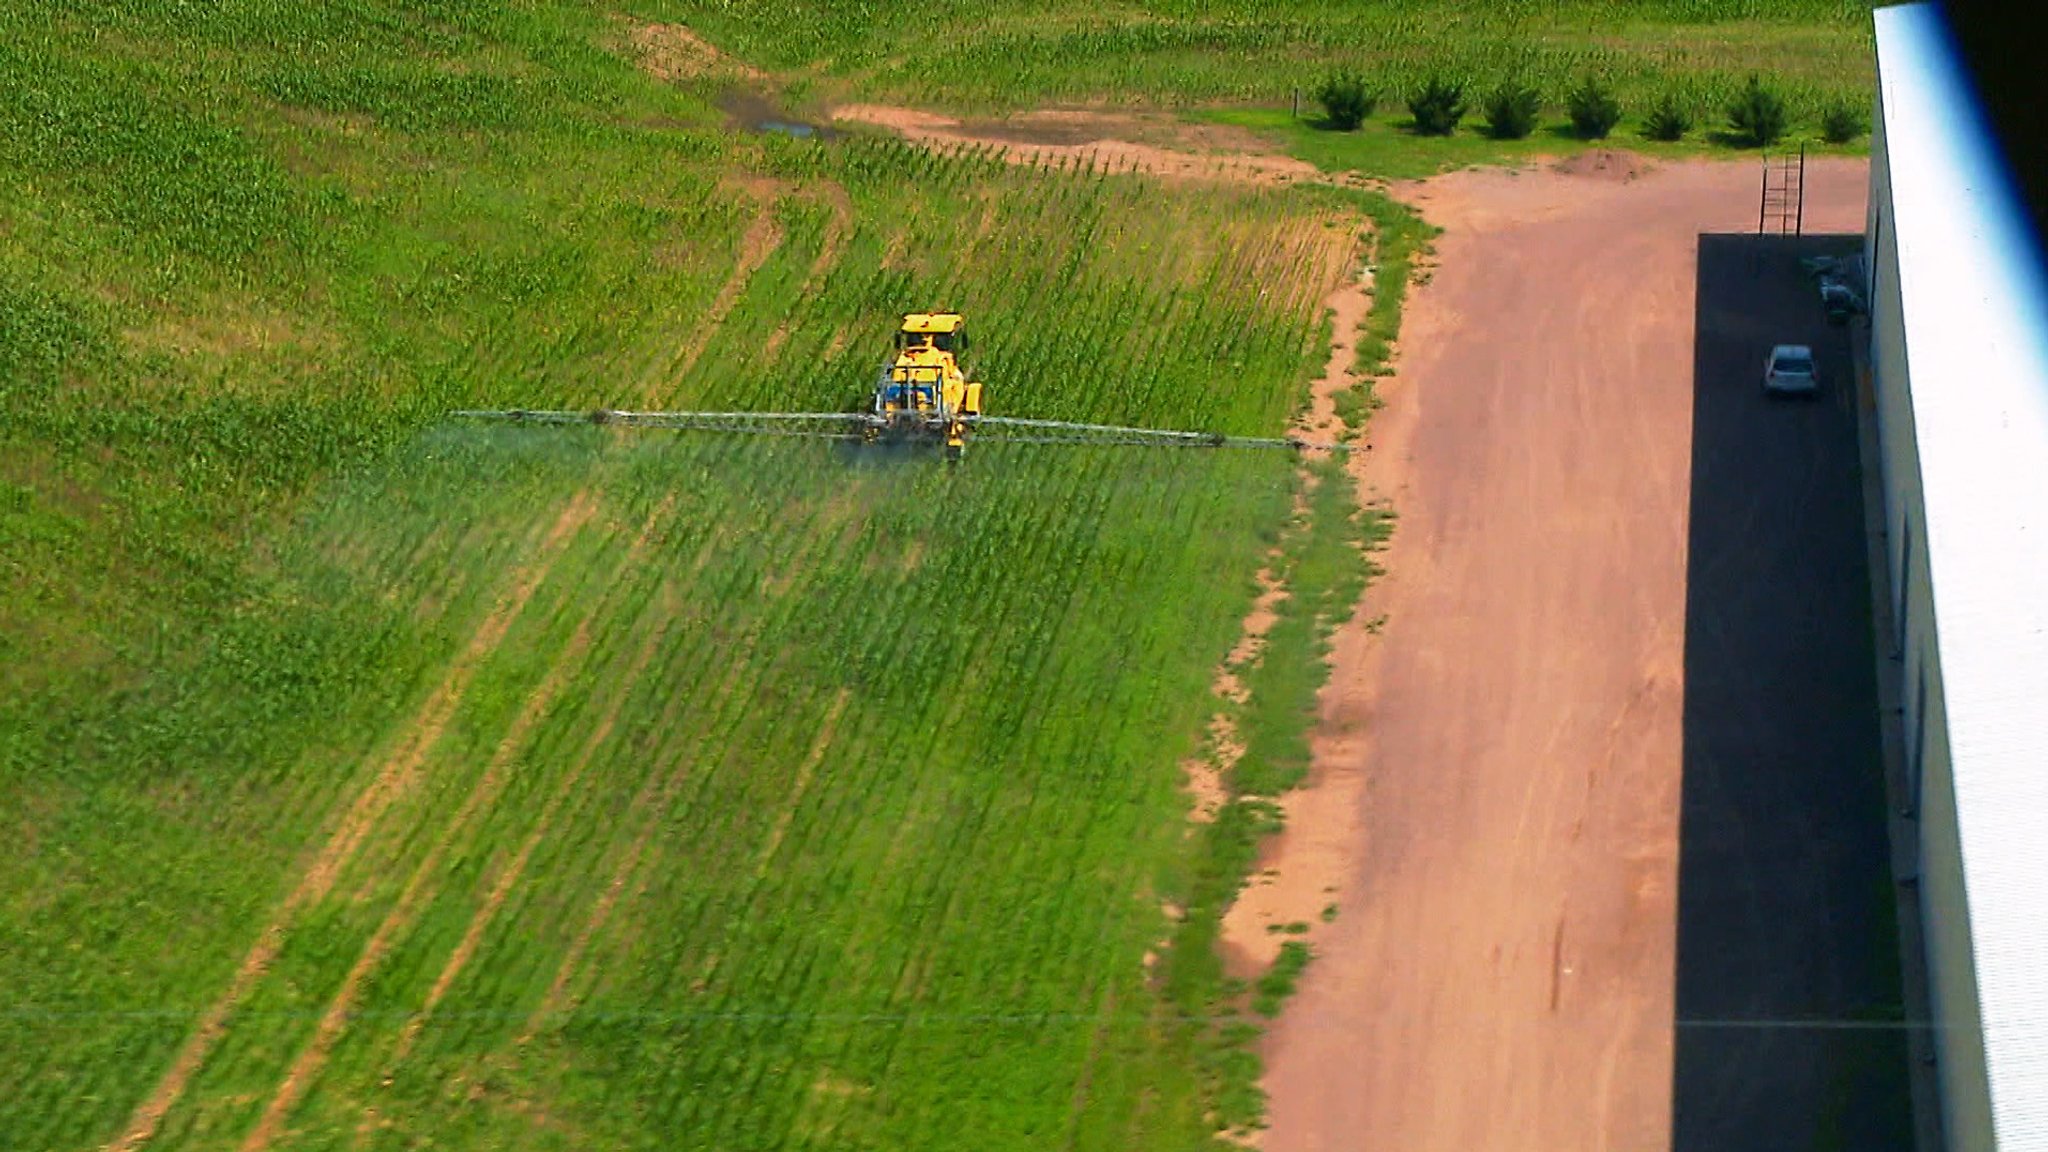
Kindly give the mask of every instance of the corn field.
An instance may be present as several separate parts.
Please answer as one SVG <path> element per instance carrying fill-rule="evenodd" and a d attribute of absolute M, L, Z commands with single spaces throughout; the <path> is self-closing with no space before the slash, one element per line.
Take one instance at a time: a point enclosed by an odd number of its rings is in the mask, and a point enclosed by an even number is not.
<path fill-rule="evenodd" d="M 441 419 L 456 407 L 835 409 L 860 403 L 901 311 L 943 305 L 967 313 L 992 413 L 1272 435 L 1296 412 L 1328 346 L 1321 299 L 1355 262 L 1375 197 L 1339 191 L 1164 188 L 1123 172 L 1011 165 L 984 150 L 939 155 L 885 139 L 791 140 L 730 132 L 697 89 L 656 84 L 616 49 L 617 26 L 582 9 L 246 3 L 15 7 L 0 15 L 0 800 L 15 849 L 0 863 L 0 1144 L 7 1147 L 890 1148 L 1198 1147 L 1258 1116 L 1249 997 L 1225 981 L 1210 941 L 1274 811 L 1256 794 L 1191 830 L 1181 761 L 1201 752 L 1223 661 L 1265 565 L 1296 575 L 1297 614 L 1275 634 L 1246 730 L 1297 735 L 1318 680 L 1314 646 L 1362 580 L 1367 520 L 1334 472 L 1303 513 L 1287 456 L 975 445 L 964 464 L 843 454 L 835 445 L 584 429 L 462 429 Z M 1299 768 L 1284 737 L 1239 767 L 1263 791 Z"/>
<path fill-rule="evenodd" d="M 152 1147 L 246 1146 L 266 1129 L 274 1146 L 408 1146 L 427 1139 L 463 1147 L 665 1147 L 678 1137 L 715 1147 L 939 1147 L 963 1129 L 993 1147 L 1037 1147 L 1050 1135 L 1098 1148 L 1207 1133 L 1189 1067 L 1206 1031 L 1165 1008 L 1165 973 L 1141 963 L 1175 931 L 1160 902 L 1183 898 L 1190 857 L 1176 758 L 1191 753 L 1211 705 L 1205 676 L 1234 634 L 1247 576 L 1290 495 L 1285 463 L 1257 457 L 987 447 L 967 469 L 848 457 L 835 445 L 555 430 L 432 432 L 375 474 L 316 501 L 279 546 L 279 602 L 315 604 L 349 632 L 289 617 L 238 626 L 196 677 L 227 692 L 236 723 L 292 729 L 265 677 L 306 675 L 301 645 L 339 662 L 375 655 L 391 680 L 350 693 L 350 717 L 292 755 L 178 773 L 161 783 L 196 808 L 255 807 L 308 837 L 324 887 L 254 911 L 284 942 L 245 988 L 227 976 L 263 934 L 231 932 L 169 1004 L 121 1012 L 102 1006 L 141 990 L 67 954 L 81 937 L 120 948 L 131 909 L 73 903 L 71 924 L 19 934 L 44 999 L 11 1005 L 8 1049 L 57 1059 L 9 1069 L 8 1131 L 31 1147 L 101 1142 L 193 1036 L 187 1013 L 226 1001 L 225 1025 L 152 1132 Z M 168 915 L 187 866 L 145 900 Z"/>
<path fill-rule="evenodd" d="M 1117 6 L 826 3 L 807 7 L 802 28 L 791 28 L 778 5 L 751 0 L 692 3 L 678 1 L 649 8 L 701 28 L 746 57 L 792 68 L 822 64 L 869 97 L 995 112 L 1066 100 L 1170 106 L 1245 103 L 1284 105 L 1334 70 L 1353 68 L 1387 93 L 1405 93 L 1433 72 L 1464 78 L 1478 91 L 1512 78 L 1528 83 L 1555 104 L 1590 71 L 1608 80 L 1628 107 L 1646 107 L 1667 89 L 1718 110 L 1753 71 L 1782 86 L 1801 117 L 1815 117 L 1832 100 L 1868 103 L 1874 80 L 1870 4 L 1832 0 L 1708 0 L 1621 4 L 1566 0 L 1310 3 L 1288 0 L 1257 4 L 1157 3 Z M 936 65 L 929 30 L 938 30 L 945 46 Z"/>

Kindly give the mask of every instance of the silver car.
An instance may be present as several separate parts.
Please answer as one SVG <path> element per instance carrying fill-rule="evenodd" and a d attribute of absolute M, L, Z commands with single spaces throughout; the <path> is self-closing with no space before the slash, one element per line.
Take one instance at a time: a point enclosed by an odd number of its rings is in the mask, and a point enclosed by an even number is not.
<path fill-rule="evenodd" d="M 1763 378 L 1763 387 L 1766 393 L 1790 395 L 1812 395 L 1819 391 L 1819 380 L 1811 348 L 1804 345 L 1778 345 L 1772 349 L 1766 361 Z"/>

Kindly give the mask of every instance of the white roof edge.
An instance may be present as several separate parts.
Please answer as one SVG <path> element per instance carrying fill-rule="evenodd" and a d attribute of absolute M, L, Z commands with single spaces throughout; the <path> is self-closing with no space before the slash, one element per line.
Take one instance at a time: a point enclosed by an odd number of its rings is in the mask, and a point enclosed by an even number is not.
<path fill-rule="evenodd" d="M 1925 505 L 1924 532 L 1973 947 L 1997 1143 L 2002 1152 L 2048 1149 L 2048 293 L 2027 213 L 1983 117 L 1970 82 L 1939 9 L 1930 3 L 1876 9 L 1880 88 L 1913 413 Z"/>

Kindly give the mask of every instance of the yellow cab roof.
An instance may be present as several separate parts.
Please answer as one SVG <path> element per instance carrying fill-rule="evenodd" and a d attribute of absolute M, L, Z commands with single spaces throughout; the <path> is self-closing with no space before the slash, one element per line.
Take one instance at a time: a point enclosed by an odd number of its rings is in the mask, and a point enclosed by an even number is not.
<path fill-rule="evenodd" d="M 957 313 L 911 313 L 904 316 L 902 331 L 909 333 L 948 333 L 958 331 L 963 325 L 965 320 Z"/>

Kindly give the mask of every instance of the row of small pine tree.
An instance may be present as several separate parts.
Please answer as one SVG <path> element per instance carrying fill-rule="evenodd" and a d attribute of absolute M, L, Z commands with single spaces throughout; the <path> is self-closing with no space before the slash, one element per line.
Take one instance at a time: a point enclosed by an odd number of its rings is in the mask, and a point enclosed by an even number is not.
<path fill-rule="evenodd" d="M 1760 148 L 1776 143 L 1789 133 L 1792 118 L 1783 96 L 1753 75 L 1725 111 L 1727 137 L 1731 142 Z M 1470 112 L 1465 82 L 1434 74 L 1405 96 L 1407 106 L 1419 134 L 1449 136 Z M 1542 94 L 1527 84 L 1512 79 L 1481 95 L 1479 101 L 1488 134 L 1498 139 L 1523 139 L 1534 131 L 1543 107 Z M 1315 92 L 1331 128 L 1353 131 L 1375 112 L 1382 95 L 1356 72 L 1341 71 L 1328 76 Z M 1624 111 L 1616 95 L 1595 76 L 1588 75 L 1566 95 L 1565 105 L 1573 133 L 1584 139 L 1605 139 L 1620 123 Z M 1697 126 L 1696 105 L 1668 91 L 1642 116 L 1642 135 L 1654 141 L 1677 141 Z M 1820 125 L 1825 141 L 1846 144 L 1869 130 L 1862 110 L 1840 102 L 1825 111 Z"/>

